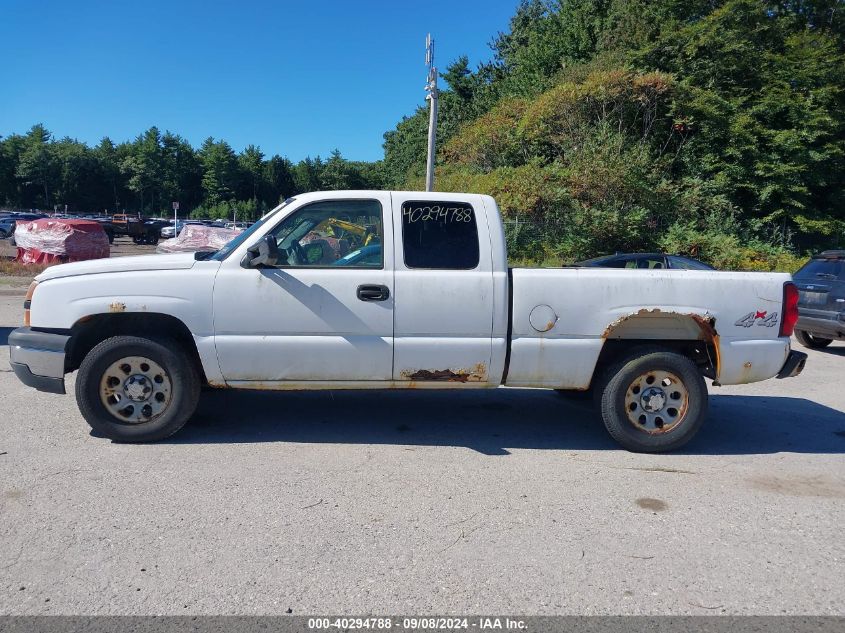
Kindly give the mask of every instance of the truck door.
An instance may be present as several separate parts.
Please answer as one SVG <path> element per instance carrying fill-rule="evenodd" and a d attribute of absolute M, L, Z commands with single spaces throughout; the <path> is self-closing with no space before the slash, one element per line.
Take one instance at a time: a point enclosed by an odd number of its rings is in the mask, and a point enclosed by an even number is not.
<path fill-rule="evenodd" d="M 486 212 L 480 196 L 458 196 L 439 193 L 393 193 L 395 268 L 394 362 L 393 380 L 405 383 L 412 382 L 417 386 L 470 383 L 487 385 L 490 381 L 493 316 L 493 278 L 491 249 Z"/>
<path fill-rule="evenodd" d="M 270 232 L 276 239 L 282 259 L 273 268 L 244 268 L 236 261 L 224 260 L 216 279 L 214 291 L 215 342 L 222 375 L 233 386 L 259 386 L 251 383 L 297 383 L 304 387 L 323 381 L 344 382 L 390 381 L 392 376 L 394 288 L 393 281 L 393 241 L 384 239 L 393 233 L 389 193 L 374 193 L 365 198 L 343 199 L 332 197 L 303 204 L 284 217 Z"/>

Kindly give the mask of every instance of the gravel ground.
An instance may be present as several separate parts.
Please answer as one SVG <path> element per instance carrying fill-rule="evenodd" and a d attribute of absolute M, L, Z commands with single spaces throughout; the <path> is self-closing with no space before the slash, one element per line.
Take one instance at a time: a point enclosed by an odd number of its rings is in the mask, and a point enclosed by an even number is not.
<path fill-rule="evenodd" d="M 568 403 L 549 391 L 506 389 L 483 393 L 255 393 L 215 392 L 205 394 L 196 418 L 174 439 L 153 445 L 117 445 L 90 435 L 71 396 L 40 394 L 22 386 L 8 370 L 8 346 L 0 347 L 0 614 L 261 614 L 368 613 L 670 614 L 845 614 L 845 390 L 845 344 L 834 344 L 827 352 L 811 352 L 806 372 L 794 379 L 712 390 L 710 418 L 698 438 L 681 453 L 657 456 L 631 454 L 617 449 L 586 405 Z M 0 345 L 21 319 L 21 298 L 0 297 Z"/>

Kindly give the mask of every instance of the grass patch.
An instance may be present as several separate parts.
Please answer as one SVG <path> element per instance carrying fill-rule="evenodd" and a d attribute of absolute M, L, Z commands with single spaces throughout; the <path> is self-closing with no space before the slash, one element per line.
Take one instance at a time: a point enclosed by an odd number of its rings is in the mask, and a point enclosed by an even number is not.
<path fill-rule="evenodd" d="M 40 264 L 24 264 L 15 260 L 5 259 L 0 259 L 0 275 L 18 277 L 33 277 L 46 269 L 50 265 Z"/>

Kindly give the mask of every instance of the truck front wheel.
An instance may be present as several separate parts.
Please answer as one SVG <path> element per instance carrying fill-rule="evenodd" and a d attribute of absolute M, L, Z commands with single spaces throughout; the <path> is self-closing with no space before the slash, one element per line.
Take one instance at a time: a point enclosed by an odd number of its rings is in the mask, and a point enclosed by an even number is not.
<path fill-rule="evenodd" d="M 84 358 L 79 369 L 75 389 L 78 406 L 83 416 L 95 432 L 112 440 L 124 442 L 143 442 L 163 439 L 175 433 L 185 424 L 196 409 L 200 392 L 200 378 L 196 367 L 190 358 L 175 341 L 163 339 L 159 340 L 128 336 L 115 336 L 96 345 Z"/>
<path fill-rule="evenodd" d="M 626 449 L 636 452 L 662 452 L 677 449 L 691 440 L 698 431 L 706 416 L 708 401 L 707 387 L 699 369 L 689 358 L 680 354 L 663 350 L 646 348 L 638 351 L 612 366 L 604 373 L 602 383 L 597 395 L 604 424 L 611 436 Z"/>

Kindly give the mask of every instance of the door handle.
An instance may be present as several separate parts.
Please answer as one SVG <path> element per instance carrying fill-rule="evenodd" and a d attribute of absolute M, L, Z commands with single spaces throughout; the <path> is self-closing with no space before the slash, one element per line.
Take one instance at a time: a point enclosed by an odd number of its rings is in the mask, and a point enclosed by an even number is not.
<path fill-rule="evenodd" d="M 357 296 L 360 301 L 384 301 L 388 299 L 390 295 L 388 287 L 383 285 L 359 285 L 357 289 Z"/>

